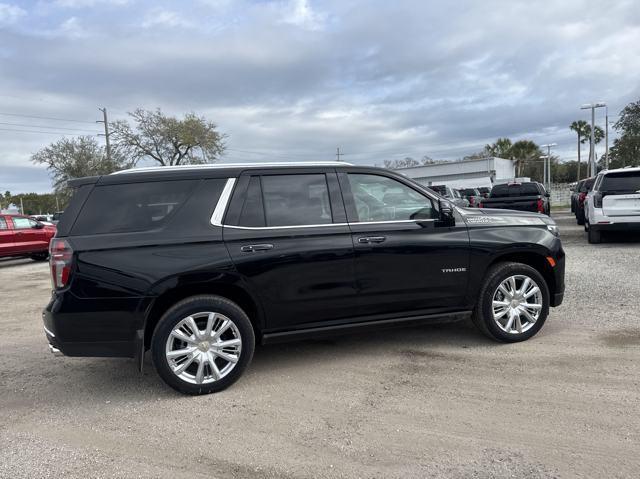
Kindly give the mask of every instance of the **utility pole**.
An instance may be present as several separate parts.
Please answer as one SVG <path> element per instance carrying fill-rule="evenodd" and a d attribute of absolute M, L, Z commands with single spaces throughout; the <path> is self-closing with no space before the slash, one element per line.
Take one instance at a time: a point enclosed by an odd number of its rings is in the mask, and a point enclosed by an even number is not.
<path fill-rule="evenodd" d="M 20 200 L 21 212 L 22 215 L 24 215 L 24 208 L 23 203 L 23 199 L 21 196 Z"/>
<path fill-rule="evenodd" d="M 109 140 L 109 131 L 107 113 L 106 107 L 101 108 L 97 109 L 103 113 L 103 120 L 97 120 L 96 123 L 103 123 L 105 132 L 104 135 L 98 135 L 101 136 L 105 136 L 106 146 L 106 156 L 108 161 L 111 161 L 110 138 Z"/>
<path fill-rule="evenodd" d="M 340 147 L 337 147 L 336 151 L 336 155 L 337 161 L 341 161 L 341 156 L 342 156 L 345 154 L 340 152 Z"/>
<path fill-rule="evenodd" d="M 608 134 L 609 130 L 608 111 L 608 106 L 605 105 L 605 121 L 606 125 L 605 132 L 605 169 L 609 169 L 609 147 Z"/>
<path fill-rule="evenodd" d="M 551 184 L 551 148 L 558 145 L 555 143 L 549 143 L 551 144 L 540 145 L 547 148 L 547 154 L 545 159 L 544 157 L 545 164 L 544 173 L 545 179 L 544 177 L 545 188 L 549 191 Z"/>
<path fill-rule="evenodd" d="M 594 176 L 597 170 L 595 159 L 595 140 L 595 109 L 602 107 L 607 107 L 606 103 L 602 102 L 594 102 L 589 104 L 585 104 L 581 106 L 581 109 L 591 109 L 591 123 L 590 146 L 589 164 L 590 168 L 590 176 Z M 608 117 L 608 110 L 607 115 Z"/>

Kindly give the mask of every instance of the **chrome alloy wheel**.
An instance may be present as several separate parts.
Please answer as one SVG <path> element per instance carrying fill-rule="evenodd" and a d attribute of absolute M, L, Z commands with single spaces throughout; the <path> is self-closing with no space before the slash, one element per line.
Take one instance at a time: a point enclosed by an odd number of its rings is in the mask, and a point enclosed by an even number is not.
<path fill-rule="evenodd" d="M 494 293 L 492 304 L 493 319 L 500 329 L 509 334 L 519 334 L 528 331 L 535 323 L 541 314 L 543 297 L 540 288 L 534 280 L 524 275 L 515 275 L 507 278 L 500 284 Z"/>
<path fill-rule="evenodd" d="M 234 322 L 226 316 L 215 312 L 200 312 L 191 315 L 178 322 L 172 330 L 167 340 L 165 353 L 167 361 L 172 372 L 182 380 L 194 384 L 209 384 L 227 376 L 235 367 L 240 357 L 242 346 L 242 340 L 238 329 Z"/>

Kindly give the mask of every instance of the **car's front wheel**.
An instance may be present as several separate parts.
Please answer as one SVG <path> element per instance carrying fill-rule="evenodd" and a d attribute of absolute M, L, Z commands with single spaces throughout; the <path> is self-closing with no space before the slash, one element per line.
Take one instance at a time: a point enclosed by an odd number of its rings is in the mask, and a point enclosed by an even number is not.
<path fill-rule="evenodd" d="M 525 264 L 510 262 L 496 264 L 489 270 L 476 307 L 473 316 L 474 323 L 484 334 L 493 339 L 504 342 L 515 342 L 527 340 L 536 334 L 542 327 L 548 315 L 550 299 L 548 287 L 544 278 L 536 269 Z"/>
<path fill-rule="evenodd" d="M 185 394 L 206 394 L 223 390 L 236 381 L 242 374 L 252 359 L 255 345 L 255 338 L 252 325 L 246 314 L 238 305 L 223 297 L 210 295 L 199 295 L 180 301 L 165 313 L 156 327 L 152 339 L 151 347 L 154 364 L 160 376 L 169 386 Z"/>

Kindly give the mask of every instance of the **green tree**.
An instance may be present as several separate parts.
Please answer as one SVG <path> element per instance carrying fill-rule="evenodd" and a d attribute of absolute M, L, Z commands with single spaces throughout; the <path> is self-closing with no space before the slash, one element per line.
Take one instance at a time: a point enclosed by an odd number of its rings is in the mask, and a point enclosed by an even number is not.
<path fill-rule="evenodd" d="M 96 139 L 90 136 L 72 138 L 63 138 L 38 151 L 30 158 L 34 163 L 46 165 L 53 182 L 53 187 L 56 193 L 67 194 L 66 184 L 68 180 L 83 177 L 108 174 L 129 166 L 118 150 L 114 149 L 110 161 L 106 158 L 103 146 L 99 145 Z"/>
<path fill-rule="evenodd" d="M 538 145 L 534 142 L 530 140 L 519 140 L 512 144 L 510 151 L 510 158 L 515 161 L 516 167 L 516 172 L 517 176 L 522 176 L 526 164 L 539 159 L 542 153 Z"/>
<path fill-rule="evenodd" d="M 51 193 L 40 194 L 36 193 L 24 193 L 20 194 L 11 195 L 5 199 L 6 204 L 13 204 L 19 207 L 24 206 L 24 214 L 31 215 L 53 213 L 57 211 L 58 206 L 62 209 L 64 209 L 64 199 L 60 198 L 60 200 L 56 203 L 56 195 Z"/>
<path fill-rule="evenodd" d="M 112 142 L 135 163 L 143 159 L 150 159 L 162 166 L 168 166 L 184 164 L 201 164 L 215 162 L 225 150 L 224 135 L 218 132 L 215 124 L 193 113 L 188 113 L 181 119 L 163 114 L 160 109 L 152 111 L 137 109 L 129 114 L 134 123 L 132 126 L 126 119 L 110 123 Z"/>
<path fill-rule="evenodd" d="M 621 111 L 619 119 L 613 127 L 620 133 L 619 137 L 615 139 L 612 147 L 610 151 L 610 168 L 617 168 L 627 166 L 640 166 L 640 100 L 630 103 Z"/>
<path fill-rule="evenodd" d="M 513 145 L 512 141 L 508 138 L 498 138 L 495 143 L 486 145 L 483 150 L 484 156 L 489 156 L 510 159 L 512 154 L 512 149 Z"/>

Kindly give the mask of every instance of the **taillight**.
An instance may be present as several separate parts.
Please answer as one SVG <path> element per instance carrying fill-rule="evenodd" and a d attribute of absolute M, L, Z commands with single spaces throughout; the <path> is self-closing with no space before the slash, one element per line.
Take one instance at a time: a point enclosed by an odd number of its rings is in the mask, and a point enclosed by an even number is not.
<path fill-rule="evenodd" d="M 597 208 L 602 208 L 602 202 L 603 198 L 602 193 L 595 193 L 593 196 L 593 206 Z"/>
<path fill-rule="evenodd" d="M 53 238 L 51 241 L 49 250 L 50 256 L 50 263 L 53 287 L 57 289 L 65 287 L 69 282 L 72 265 L 73 250 L 66 240 L 58 238 Z"/>
<path fill-rule="evenodd" d="M 544 203 L 542 199 L 540 197 L 537 201 L 537 211 L 540 213 L 544 213 Z"/>
<path fill-rule="evenodd" d="M 582 192 L 579 194 L 579 198 L 578 200 L 580 204 L 584 203 L 584 201 L 586 197 L 586 193 Z"/>

